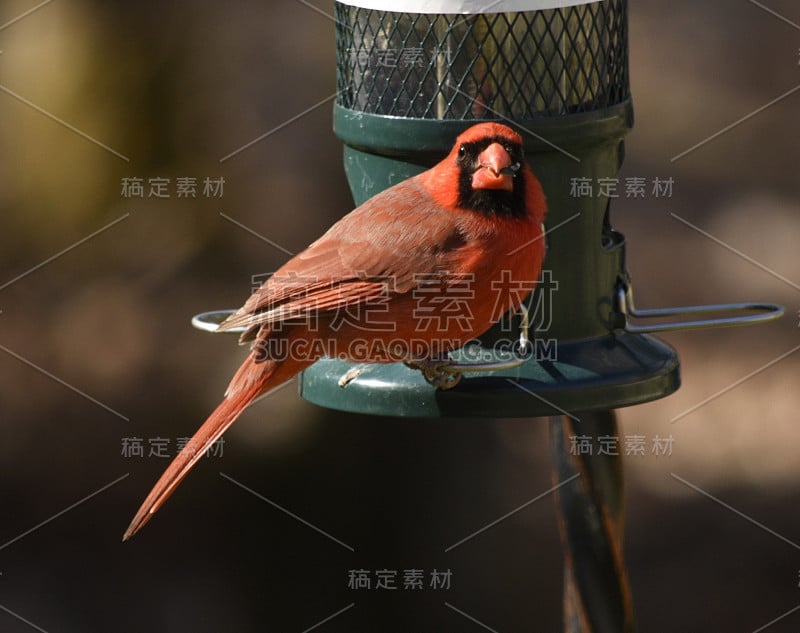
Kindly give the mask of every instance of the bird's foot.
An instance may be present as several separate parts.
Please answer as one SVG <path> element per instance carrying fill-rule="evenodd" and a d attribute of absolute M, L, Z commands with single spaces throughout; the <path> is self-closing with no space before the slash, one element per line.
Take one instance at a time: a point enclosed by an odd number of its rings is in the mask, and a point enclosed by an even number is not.
<path fill-rule="evenodd" d="M 461 381 L 462 374 L 449 368 L 455 363 L 449 359 L 437 357 L 432 358 L 410 361 L 406 361 L 404 364 L 409 367 L 421 371 L 426 381 L 437 388 L 443 390 L 447 390 L 453 388 Z"/>
<path fill-rule="evenodd" d="M 362 374 L 366 370 L 367 366 L 366 364 L 362 364 L 348 370 L 345 374 L 341 376 L 338 382 L 338 386 L 341 388 L 345 388 L 354 380 Z"/>

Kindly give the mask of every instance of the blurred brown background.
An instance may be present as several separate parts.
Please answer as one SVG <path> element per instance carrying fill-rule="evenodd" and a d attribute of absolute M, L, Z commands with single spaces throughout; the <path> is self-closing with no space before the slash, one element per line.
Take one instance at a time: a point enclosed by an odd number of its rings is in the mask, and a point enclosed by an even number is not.
<path fill-rule="evenodd" d="M 119 536 L 167 460 L 146 455 L 152 439 L 189 436 L 217 402 L 243 354 L 233 338 L 199 333 L 188 325 L 193 313 L 240 305 L 251 289 L 251 275 L 273 271 L 288 256 L 221 216 L 221 212 L 295 253 L 351 207 L 328 103 L 223 162 L 219 160 L 335 92 L 333 23 L 301 1 L 219 3 L 54 1 L 17 20 L 37 3 L 18 0 L 0 6 L 0 487 L 0 631 L 304 631 L 355 602 L 318 631 L 469 631 L 481 628 L 443 605 L 450 602 L 499 632 L 559 630 L 561 557 L 552 498 L 545 498 L 448 554 L 444 548 L 551 487 L 545 420 L 405 420 L 339 414 L 311 406 L 288 387 L 250 409 L 225 437 L 223 456 L 206 458 L 144 532 L 123 546 Z M 619 199 L 612 207 L 612 222 L 627 236 L 629 265 L 641 307 L 756 300 L 784 303 L 788 316 L 761 327 L 666 335 L 681 356 L 683 387 L 668 399 L 622 411 L 623 434 L 674 436 L 673 455 L 626 458 L 626 552 L 640 631 L 754 631 L 800 604 L 799 353 L 791 354 L 673 424 L 669 420 L 800 345 L 800 196 L 797 91 L 677 161 L 670 159 L 800 84 L 800 10 L 789 0 L 768 3 L 794 26 L 750 2 L 636 0 L 630 12 L 632 81 L 636 118 L 621 176 L 674 178 L 672 198 Z M 452 569 L 452 588 L 417 592 L 348 590 L 348 569 Z M 219 476 L 220 471 L 355 548 L 353 553 Z M 791 282 L 782 280 L 672 218 L 682 216 Z M 788 540 L 779 538 L 677 481 L 670 472 L 691 482 Z M 147 197 L 148 178 L 170 178 L 168 199 Z M 143 178 L 145 198 L 125 198 L 122 178 Z M 176 178 L 197 178 L 196 198 L 177 198 Z M 122 456 L 123 437 L 144 440 L 145 457 Z M 799 611 L 771 625 L 769 632 L 797 631 Z M 203 196 L 203 179 L 225 179 L 222 197 Z M 124 479 L 31 532 L 26 532 L 126 474 Z M 106 226 L 104 231 L 28 274 L 32 268 Z"/>

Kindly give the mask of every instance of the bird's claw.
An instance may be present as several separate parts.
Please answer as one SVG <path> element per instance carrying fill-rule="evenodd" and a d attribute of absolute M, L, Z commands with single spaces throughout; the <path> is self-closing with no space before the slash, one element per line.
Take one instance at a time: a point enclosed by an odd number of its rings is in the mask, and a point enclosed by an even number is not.
<path fill-rule="evenodd" d="M 338 381 L 338 385 L 340 388 L 344 388 L 348 386 L 351 382 L 361 375 L 366 369 L 366 364 L 362 364 L 352 368 L 343 375 L 342 375 Z"/>
<path fill-rule="evenodd" d="M 429 359 L 410 361 L 405 362 L 406 366 L 421 371 L 426 381 L 437 388 L 443 390 L 447 390 L 456 386 L 460 381 L 463 373 L 452 370 L 453 361 L 448 359 L 434 358 Z"/>

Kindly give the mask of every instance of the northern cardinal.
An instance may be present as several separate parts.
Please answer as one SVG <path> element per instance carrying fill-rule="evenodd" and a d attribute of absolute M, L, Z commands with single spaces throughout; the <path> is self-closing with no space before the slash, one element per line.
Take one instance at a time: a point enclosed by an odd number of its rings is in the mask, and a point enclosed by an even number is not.
<path fill-rule="evenodd" d="M 198 460 L 252 402 L 324 356 L 345 358 L 359 362 L 389 362 L 404 361 L 423 366 L 484 333 L 509 310 L 516 310 L 535 285 L 544 256 L 543 225 L 545 198 L 540 184 L 524 160 L 521 136 L 505 125 L 481 122 L 461 133 L 447 157 L 432 168 L 376 195 L 334 224 L 323 236 L 284 265 L 220 326 L 219 330 L 245 327 L 239 342 L 252 342 L 250 353 L 228 386 L 224 399 L 170 464 L 143 503 L 122 538 L 127 540 L 147 523 Z"/>

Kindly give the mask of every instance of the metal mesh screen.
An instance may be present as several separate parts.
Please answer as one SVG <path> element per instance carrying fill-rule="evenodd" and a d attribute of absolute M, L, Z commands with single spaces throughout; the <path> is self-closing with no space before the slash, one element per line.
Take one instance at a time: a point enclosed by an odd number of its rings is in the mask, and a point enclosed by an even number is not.
<path fill-rule="evenodd" d="M 571 7 L 529 12 L 463 16 L 398 13 L 363 9 L 336 3 L 338 104 L 347 108 L 366 113 L 428 119 L 489 119 L 503 117 L 519 119 L 593 111 L 620 103 L 629 97 L 627 26 L 627 0 L 609 0 Z"/>

